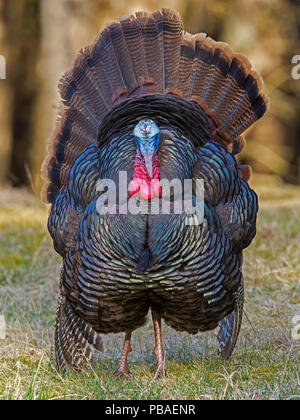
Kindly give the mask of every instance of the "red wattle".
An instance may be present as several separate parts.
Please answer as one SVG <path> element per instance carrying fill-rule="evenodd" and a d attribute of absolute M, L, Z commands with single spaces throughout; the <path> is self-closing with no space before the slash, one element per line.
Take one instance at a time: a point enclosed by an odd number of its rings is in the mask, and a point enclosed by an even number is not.
<path fill-rule="evenodd" d="M 146 182 L 143 182 L 140 186 L 140 196 L 145 199 L 151 199 L 153 195 L 153 191 L 150 184 Z"/>
<path fill-rule="evenodd" d="M 160 197 L 161 193 L 161 185 L 159 180 L 157 179 L 152 179 L 151 182 L 153 192 L 155 196 Z"/>
<path fill-rule="evenodd" d="M 152 179 L 150 179 L 145 166 L 145 162 L 138 149 L 135 158 L 133 179 L 130 181 L 128 191 L 130 197 L 134 196 L 139 193 L 142 198 L 146 199 L 150 199 L 154 196 L 160 197 L 161 193 L 161 185 L 159 179 L 160 171 L 158 157 L 157 155 L 154 156 L 153 161 L 153 174 Z"/>
<path fill-rule="evenodd" d="M 140 188 L 140 184 L 139 184 L 138 180 L 134 179 L 130 181 L 128 190 L 129 192 L 130 197 L 131 197 L 135 195 L 139 192 Z"/>

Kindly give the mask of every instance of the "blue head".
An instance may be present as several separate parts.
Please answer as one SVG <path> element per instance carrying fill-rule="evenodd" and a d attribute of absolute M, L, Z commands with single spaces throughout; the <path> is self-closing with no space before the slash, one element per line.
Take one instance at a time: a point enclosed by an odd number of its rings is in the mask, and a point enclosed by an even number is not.
<path fill-rule="evenodd" d="M 159 143 L 159 139 L 160 133 L 159 128 L 153 120 L 149 119 L 144 119 L 139 122 L 135 127 L 133 132 L 137 146 L 139 150 L 145 161 L 145 165 L 150 179 L 152 178 L 153 172 L 153 158 L 157 149 Z"/>

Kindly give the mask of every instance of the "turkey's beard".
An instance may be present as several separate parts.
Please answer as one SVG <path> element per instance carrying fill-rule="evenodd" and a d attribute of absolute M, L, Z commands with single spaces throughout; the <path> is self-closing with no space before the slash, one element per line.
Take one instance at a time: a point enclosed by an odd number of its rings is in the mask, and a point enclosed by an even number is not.
<path fill-rule="evenodd" d="M 152 163 L 152 177 L 150 177 L 147 169 L 144 157 L 140 153 L 139 149 L 137 149 L 135 158 L 133 179 L 129 182 L 129 193 L 130 197 L 137 195 L 139 193 L 142 198 L 146 199 L 150 199 L 155 196 L 159 197 L 161 194 L 161 187 L 159 179 L 160 172 L 158 156 L 156 152 L 153 156 Z"/>

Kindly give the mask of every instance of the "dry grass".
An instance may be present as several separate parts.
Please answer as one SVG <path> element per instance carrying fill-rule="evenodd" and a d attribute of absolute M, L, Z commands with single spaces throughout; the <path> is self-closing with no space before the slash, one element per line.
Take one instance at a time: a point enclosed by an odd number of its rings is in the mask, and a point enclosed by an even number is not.
<path fill-rule="evenodd" d="M 246 312 L 253 326 L 245 318 L 237 347 L 230 361 L 224 362 L 217 356 L 217 342 L 214 332 L 192 336 L 177 333 L 165 326 L 163 331 L 168 373 L 168 378 L 161 380 L 153 380 L 154 363 L 152 326 L 148 324 L 134 334 L 129 362 L 133 377 L 128 380 L 116 380 L 112 374 L 120 354 L 122 335 L 104 336 L 105 351 L 88 371 L 81 375 L 70 374 L 63 378 L 57 374 L 52 354 L 52 345 L 60 262 L 53 250 L 46 229 L 47 209 L 25 191 L 0 191 L 0 315 L 4 314 L 7 322 L 7 335 L 5 340 L 0 340 L 0 399 L 300 399 L 299 356 L 299 341 L 293 341 L 291 334 L 293 316 L 300 313 L 300 298 L 299 294 L 300 278 L 299 248 L 300 234 L 300 190 L 295 187 L 282 185 L 272 179 L 257 187 L 261 201 L 261 210 L 258 221 L 258 233 L 256 239 L 245 254 L 246 302 Z"/>

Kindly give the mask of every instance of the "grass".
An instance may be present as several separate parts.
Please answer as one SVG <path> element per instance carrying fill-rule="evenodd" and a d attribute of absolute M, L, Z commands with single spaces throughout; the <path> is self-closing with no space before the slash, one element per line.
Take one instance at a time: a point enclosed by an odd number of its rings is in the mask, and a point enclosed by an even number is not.
<path fill-rule="evenodd" d="M 293 317 L 300 314 L 300 262 L 299 253 L 300 231 L 300 189 L 292 186 L 285 186 L 272 179 L 266 179 L 262 185 L 260 180 L 256 180 L 261 206 L 258 221 L 258 232 L 255 240 L 245 254 L 246 305 L 245 310 L 252 326 L 245 317 L 237 347 L 231 359 L 225 362 L 218 357 L 216 332 L 193 335 L 178 333 L 163 325 L 163 335 L 168 375 L 166 379 L 154 380 L 153 375 L 155 364 L 153 334 L 150 323 L 134 333 L 129 362 L 133 377 L 125 380 L 114 378 L 112 373 L 118 362 L 123 338 L 121 334 L 104 336 L 105 351 L 94 365 L 80 376 L 72 373 L 62 378 L 56 371 L 52 353 L 53 333 L 60 266 L 60 258 L 54 253 L 46 228 L 47 210 L 40 202 L 25 191 L 4 190 L 0 192 L 0 314 L 5 316 L 7 327 L 6 339 L 0 341 L 0 399 L 194 399 L 300 399 L 299 342 L 292 339 Z"/>

